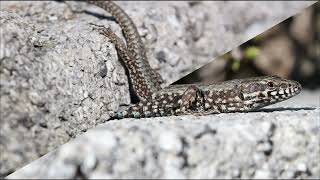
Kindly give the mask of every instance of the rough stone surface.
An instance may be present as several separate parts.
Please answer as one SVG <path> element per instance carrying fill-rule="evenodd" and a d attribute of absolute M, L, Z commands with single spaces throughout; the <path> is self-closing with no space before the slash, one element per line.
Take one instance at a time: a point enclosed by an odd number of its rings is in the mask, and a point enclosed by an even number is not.
<path fill-rule="evenodd" d="M 123 68 L 119 62 L 113 45 L 104 37 L 92 29 L 90 22 L 112 27 L 117 34 L 121 35 L 121 30 L 108 14 L 98 8 L 81 3 L 73 2 L 64 3 L 51 1 L 47 2 L 7 2 L 1 1 L 0 12 L 0 56 L 1 118 L 0 151 L 1 155 L 0 176 L 4 176 L 12 172 L 19 167 L 45 154 L 71 139 L 109 118 L 108 112 L 116 110 L 119 104 L 129 104 L 129 96 L 127 80 Z M 119 2 L 137 24 L 140 33 L 147 47 L 147 52 L 152 67 L 158 70 L 168 84 L 174 81 L 212 59 L 219 54 L 229 50 L 245 41 L 285 18 L 294 14 L 314 2 L 248 2 L 242 3 L 234 2 Z M 179 166 L 174 162 L 165 162 L 169 165 L 167 170 L 176 173 L 180 172 L 172 170 L 171 166 Z M 125 171 L 126 165 L 119 164 L 117 168 Z M 176 147 L 167 145 L 170 151 Z"/>
<path fill-rule="evenodd" d="M 127 79 L 121 64 L 117 59 L 117 54 L 112 44 L 101 35 L 88 26 L 88 22 L 83 19 L 71 19 L 67 22 L 56 19 L 45 25 L 34 25 L 26 18 L 22 18 L 15 14 L 1 11 L 1 48 L 1 69 L 1 141 L 0 145 L 1 155 L 1 161 L 0 174 L 4 174 L 14 170 L 18 167 L 45 154 L 79 134 L 109 118 L 108 112 L 115 110 L 120 103 L 129 103 L 129 97 Z M 43 8 L 50 8 L 44 4 Z"/>
<path fill-rule="evenodd" d="M 274 105 L 257 112 L 223 114 L 204 116 L 190 116 L 144 119 L 126 119 L 118 121 L 109 121 L 92 129 L 53 152 L 28 165 L 12 174 L 8 178 L 114 178 L 215 178 L 283 178 L 287 179 L 296 178 L 320 178 L 320 172 L 320 121 L 319 117 L 320 91 L 316 92 L 303 92 L 295 98 L 279 104 Z"/>

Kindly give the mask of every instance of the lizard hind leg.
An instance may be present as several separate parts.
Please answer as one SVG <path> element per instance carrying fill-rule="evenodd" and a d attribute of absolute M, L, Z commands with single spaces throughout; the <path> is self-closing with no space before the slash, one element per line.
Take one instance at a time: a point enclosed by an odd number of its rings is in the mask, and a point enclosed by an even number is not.
<path fill-rule="evenodd" d="M 106 27 L 102 25 L 98 25 L 93 23 L 90 23 L 90 25 L 94 26 L 94 30 L 98 30 L 100 33 L 101 34 L 107 37 L 115 46 L 117 50 L 121 52 L 121 54 L 127 54 L 129 56 L 127 48 L 123 40 L 117 35 L 112 31 L 110 27 Z"/>
<path fill-rule="evenodd" d="M 94 30 L 98 30 L 101 34 L 108 38 L 114 45 L 123 64 L 126 68 L 126 71 L 130 78 L 129 79 L 129 87 L 131 92 L 134 92 L 133 101 L 138 101 L 138 100 L 147 96 L 140 88 L 141 80 L 142 79 L 138 71 L 139 71 L 139 67 L 137 67 L 136 59 L 134 57 L 127 48 L 123 40 L 112 31 L 110 27 L 106 27 L 102 25 L 98 25 L 91 23 L 90 24 L 94 26 Z"/>

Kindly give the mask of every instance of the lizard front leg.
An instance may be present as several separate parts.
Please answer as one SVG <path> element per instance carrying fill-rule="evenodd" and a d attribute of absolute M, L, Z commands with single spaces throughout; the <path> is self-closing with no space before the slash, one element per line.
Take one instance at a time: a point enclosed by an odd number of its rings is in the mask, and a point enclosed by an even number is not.
<path fill-rule="evenodd" d="M 187 115 L 192 114 L 190 115 L 200 116 L 219 113 L 221 112 L 217 109 L 212 108 L 208 109 L 206 107 L 205 101 L 205 97 L 203 91 L 195 85 L 193 84 L 194 85 L 189 85 L 185 91 L 182 96 L 177 102 L 176 111 L 178 112 L 177 115 L 179 115 L 183 114 Z"/>
<path fill-rule="evenodd" d="M 177 99 L 176 105 L 175 107 L 177 114 L 190 114 L 201 113 L 203 109 L 203 94 L 201 90 L 195 85 L 193 84 L 188 86 L 182 95 L 181 98 Z"/>

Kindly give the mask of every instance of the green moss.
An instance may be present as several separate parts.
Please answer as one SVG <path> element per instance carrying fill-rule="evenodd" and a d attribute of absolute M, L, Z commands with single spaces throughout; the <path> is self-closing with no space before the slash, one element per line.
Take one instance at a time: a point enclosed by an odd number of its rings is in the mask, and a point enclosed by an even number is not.
<path fill-rule="evenodd" d="M 251 47 L 247 47 L 249 48 L 245 49 L 244 53 L 244 57 L 248 59 L 255 59 L 260 53 L 260 49 L 257 47 L 253 46 Z"/>
<path fill-rule="evenodd" d="M 240 68 L 240 63 L 241 65 L 240 60 L 235 60 L 232 64 L 231 68 L 232 68 L 233 71 L 238 71 Z"/>

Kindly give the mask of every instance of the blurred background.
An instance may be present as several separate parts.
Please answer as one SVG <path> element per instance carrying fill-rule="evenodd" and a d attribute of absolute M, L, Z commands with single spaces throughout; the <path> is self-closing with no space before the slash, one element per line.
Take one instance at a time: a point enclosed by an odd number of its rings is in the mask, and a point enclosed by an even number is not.
<path fill-rule="evenodd" d="M 320 87 L 320 4 L 317 3 L 302 12 L 284 21 L 265 32 L 243 44 L 239 47 L 197 70 L 174 83 L 175 84 L 182 84 L 198 82 L 204 82 L 208 83 L 217 82 L 238 78 L 242 78 L 267 75 L 276 75 L 284 78 L 296 80 L 300 82 L 304 88 L 311 89 L 315 89 Z"/>

